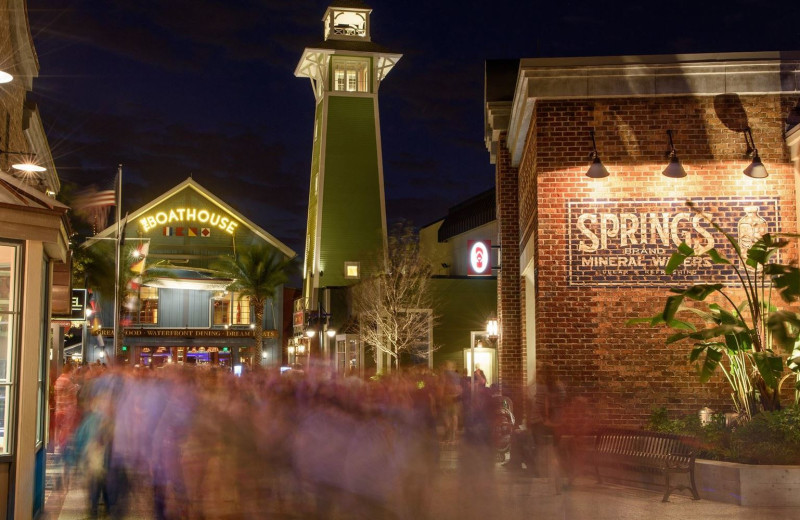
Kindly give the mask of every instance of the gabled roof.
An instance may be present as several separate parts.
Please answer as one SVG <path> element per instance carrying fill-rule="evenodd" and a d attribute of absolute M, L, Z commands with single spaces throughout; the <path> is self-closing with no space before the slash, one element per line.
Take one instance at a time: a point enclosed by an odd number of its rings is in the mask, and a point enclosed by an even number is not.
<path fill-rule="evenodd" d="M 59 214 L 65 213 L 69 208 L 60 202 L 36 189 L 26 185 L 22 180 L 18 178 L 5 173 L 0 172 L 0 206 L 31 209 L 36 209 Z"/>
<path fill-rule="evenodd" d="M 187 188 L 192 189 L 211 202 L 237 218 L 255 234 L 290 258 L 298 256 L 293 250 L 266 231 L 241 214 L 202 186 L 190 177 L 184 181 L 147 204 L 128 214 L 127 219 L 123 218 L 121 222 L 136 221 L 141 215 L 145 214 L 163 202 Z M 113 236 L 116 231 L 116 222 L 86 241 L 84 247 L 88 247 L 98 239 Z"/>

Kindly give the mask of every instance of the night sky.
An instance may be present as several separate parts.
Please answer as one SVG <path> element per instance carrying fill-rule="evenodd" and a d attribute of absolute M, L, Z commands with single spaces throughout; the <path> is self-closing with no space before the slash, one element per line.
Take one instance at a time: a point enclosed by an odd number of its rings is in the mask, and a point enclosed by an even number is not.
<path fill-rule="evenodd" d="M 62 182 L 111 184 L 118 162 L 124 169 L 123 212 L 138 208 L 190 176 L 302 255 L 310 170 L 314 99 L 309 80 L 293 74 L 304 48 L 322 40 L 322 17 L 329 2 L 317 0 L 28 0 L 29 17 L 41 71 L 31 98 L 37 100 Z M 795 0 L 748 0 L 675 2 L 531 1 L 366 0 L 372 8 L 372 40 L 403 56 L 379 90 L 386 200 L 389 221 L 406 218 L 421 227 L 445 215 L 448 207 L 493 186 L 493 168 L 483 142 L 483 72 L 485 59 L 501 58 L 791 50 L 800 48 L 800 3 Z"/>

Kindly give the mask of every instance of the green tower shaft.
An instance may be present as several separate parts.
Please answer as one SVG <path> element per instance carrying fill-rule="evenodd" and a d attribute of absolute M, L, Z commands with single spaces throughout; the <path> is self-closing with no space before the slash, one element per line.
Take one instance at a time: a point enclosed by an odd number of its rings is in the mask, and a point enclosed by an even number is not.
<path fill-rule="evenodd" d="M 327 10 L 323 19 L 325 40 L 317 45 L 306 48 L 295 72 L 296 77 L 309 77 L 314 92 L 316 103 L 305 255 L 303 270 L 304 281 L 303 296 L 305 309 L 316 309 L 318 290 L 325 287 L 341 287 L 355 284 L 363 275 L 363 270 L 385 259 L 387 244 L 378 91 L 382 81 L 401 56 L 387 51 L 370 40 L 370 8 L 357 0 L 337 0 Z"/>

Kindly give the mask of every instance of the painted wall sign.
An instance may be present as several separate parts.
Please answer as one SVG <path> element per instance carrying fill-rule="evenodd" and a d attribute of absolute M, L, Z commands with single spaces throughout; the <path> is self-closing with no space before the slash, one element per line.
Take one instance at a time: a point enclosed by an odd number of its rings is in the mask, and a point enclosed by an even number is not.
<path fill-rule="evenodd" d="M 149 214 L 139 219 L 139 223 L 145 233 L 158 226 L 162 226 L 176 222 L 189 223 L 194 222 L 202 224 L 208 224 L 212 227 L 218 228 L 232 235 L 238 226 L 238 222 L 231 217 L 223 215 L 215 211 L 202 208 L 187 207 L 183 208 L 174 208 Z"/>
<path fill-rule="evenodd" d="M 489 276 L 492 274 L 491 265 L 491 242 L 487 240 L 467 240 L 468 260 L 468 276 Z"/>
<path fill-rule="evenodd" d="M 724 282 L 736 280 L 732 267 L 714 265 L 706 258 L 689 258 L 682 268 L 669 275 L 664 274 L 665 264 L 681 242 L 685 242 L 699 252 L 714 247 L 732 262 L 737 256 L 723 235 L 713 229 L 711 225 L 686 206 L 685 200 L 665 199 L 634 200 L 572 200 L 567 202 L 568 230 L 568 281 L 570 285 L 593 286 L 671 286 L 694 282 L 696 278 Z M 739 241 L 743 249 L 748 249 L 763 233 L 779 231 L 779 200 L 775 198 L 750 198 L 711 197 L 692 200 L 720 227 Z"/>

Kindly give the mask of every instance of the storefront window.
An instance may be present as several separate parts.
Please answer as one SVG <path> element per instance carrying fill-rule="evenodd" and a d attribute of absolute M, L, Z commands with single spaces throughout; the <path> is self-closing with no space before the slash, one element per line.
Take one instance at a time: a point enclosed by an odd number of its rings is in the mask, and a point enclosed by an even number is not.
<path fill-rule="evenodd" d="M 230 324 L 230 301 L 225 299 L 215 299 L 212 300 L 212 325 L 226 325 Z"/>
<path fill-rule="evenodd" d="M 47 312 L 50 305 L 49 299 L 50 295 L 50 271 L 48 262 L 44 262 L 42 268 L 42 276 L 43 284 L 42 293 L 39 298 L 41 307 L 41 313 L 42 319 L 41 326 L 42 330 L 41 335 L 42 340 L 40 361 L 38 373 L 37 400 L 36 446 L 38 450 L 44 440 L 46 397 L 46 392 L 45 383 L 49 361 L 49 353 L 51 346 L 51 340 L 50 317 Z"/>
<path fill-rule="evenodd" d="M 11 430 L 13 426 L 10 421 L 13 398 L 13 364 L 19 324 L 19 287 L 20 283 L 19 264 L 19 247 L 13 245 L 0 243 L 0 454 L 7 454 L 10 450 L 9 442 Z"/>
<path fill-rule="evenodd" d="M 239 293 L 232 293 L 231 297 L 232 307 L 232 318 L 231 323 L 235 325 L 249 325 L 251 322 L 251 306 L 249 297 L 243 296 Z"/>
<path fill-rule="evenodd" d="M 158 288 L 145 286 L 140 288 L 140 301 L 139 322 L 142 324 L 158 324 Z"/>

